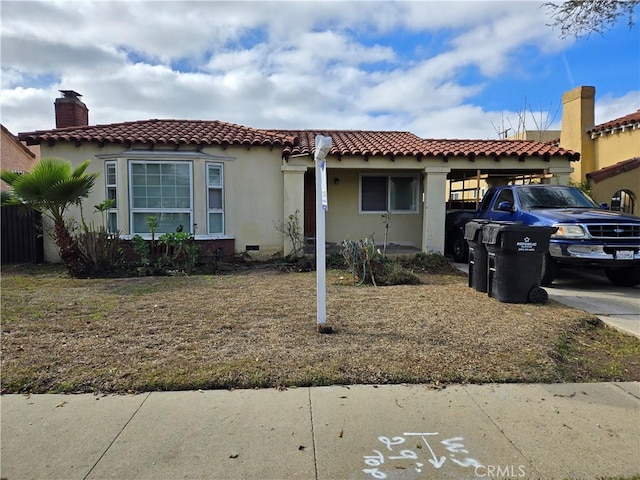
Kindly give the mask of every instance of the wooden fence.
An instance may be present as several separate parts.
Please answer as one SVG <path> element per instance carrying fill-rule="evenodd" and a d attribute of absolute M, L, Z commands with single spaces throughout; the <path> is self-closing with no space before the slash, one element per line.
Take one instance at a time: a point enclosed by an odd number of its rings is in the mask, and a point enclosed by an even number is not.
<path fill-rule="evenodd" d="M 44 263 L 44 252 L 42 231 L 42 219 L 39 213 L 31 211 L 25 214 L 18 211 L 18 207 L 10 206 L 0 207 L 1 218 L 0 219 L 1 264 L 20 263 Z"/>

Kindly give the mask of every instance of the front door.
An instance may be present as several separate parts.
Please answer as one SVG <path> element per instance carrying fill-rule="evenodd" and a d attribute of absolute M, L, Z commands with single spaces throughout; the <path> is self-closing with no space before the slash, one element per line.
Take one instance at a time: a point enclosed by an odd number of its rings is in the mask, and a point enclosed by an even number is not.
<path fill-rule="evenodd" d="M 305 238 L 315 238 L 316 234 L 316 201 L 315 194 L 316 196 L 315 183 L 315 169 L 308 169 L 304 176 L 304 234 Z"/>

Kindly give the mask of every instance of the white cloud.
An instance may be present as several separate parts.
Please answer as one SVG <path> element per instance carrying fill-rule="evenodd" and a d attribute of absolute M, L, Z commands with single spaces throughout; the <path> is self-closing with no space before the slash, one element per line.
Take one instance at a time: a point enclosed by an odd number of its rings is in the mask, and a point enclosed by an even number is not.
<path fill-rule="evenodd" d="M 595 125 L 622 117 L 634 112 L 640 109 L 640 90 L 631 91 L 621 97 L 616 97 L 607 92 L 599 92 L 596 89 Z"/>
<path fill-rule="evenodd" d="M 572 44 L 559 41 L 545 25 L 547 21 L 537 2 L 453 1 L 363 2 L 325 1 L 321 2 L 133 1 L 34 2 L 2 1 L 2 123 L 17 132 L 53 127 L 53 102 L 59 88 L 80 91 L 90 110 L 90 123 L 106 123 L 152 118 L 217 119 L 263 128 L 335 128 L 408 130 L 426 137 L 496 138 L 492 122 L 498 122 L 504 113 L 475 103 L 491 81 L 507 73 L 525 78 L 531 75 L 521 57 L 524 50 L 543 56 Z M 625 100 L 610 98 L 597 108 L 603 115 L 623 109 Z M 395 31 L 408 35 L 414 43 L 403 45 L 395 41 Z M 551 93 L 557 103 L 562 92 Z"/>

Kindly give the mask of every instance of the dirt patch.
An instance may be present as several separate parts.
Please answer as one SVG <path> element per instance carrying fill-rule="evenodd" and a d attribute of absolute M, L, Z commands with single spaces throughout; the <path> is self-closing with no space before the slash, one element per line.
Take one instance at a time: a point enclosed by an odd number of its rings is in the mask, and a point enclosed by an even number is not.
<path fill-rule="evenodd" d="M 319 334 L 316 323 L 316 273 L 285 273 L 273 268 L 253 269 L 229 274 L 108 279 L 72 279 L 53 267 L 23 271 L 16 269 L 2 271 L 2 387 L 4 392 L 111 392 L 219 388 L 279 387 L 336 384 L 510 382 L 559 382 L 568 380 L 640 380 L 640 340 L 592 323 L 594 317 L 552 301 L 545 305 L 503 304 L 467 286 L 466 276 L 455 274 L 433 275 L 419 273 L 422 284 L 390 287 L 351 286 L 349 274 L 340 270 L 327 271 L 327 319 L 333 334 Z M 613 357 L 619 366 L 609 376 L 599 366 Z M 589 345 L 576 357 L 574 347 L 582 343 Z M 624 349 L 616 347 L 623 339 Z"/>

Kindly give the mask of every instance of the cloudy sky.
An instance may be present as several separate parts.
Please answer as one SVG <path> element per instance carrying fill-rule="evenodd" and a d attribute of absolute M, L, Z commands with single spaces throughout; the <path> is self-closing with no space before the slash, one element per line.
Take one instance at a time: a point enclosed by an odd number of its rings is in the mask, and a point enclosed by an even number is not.
<path fill-rule="evenodd" d="M 409 1 L 405 2 L 285 1 L 281 2 L 161 1 L 0 1 L 2 84 L 0 99 L 1 123 L 14 133 L 55 127 L 53 104 L 61 89 L 78 91 L 90 110 L 89 123 L 99 124 L 155 118 L 219 120 L 260 128 L 393 130 L 410 131 L 426 138 L 498 138 L 498 130 L 520 128 L 519 115 L 526 109 L 525 127 L 559 128 L 561 93 L 580 85 L 596 86 L 596 124 L 640 110 L 640 36 L 638 24 L 630 31 L 624 19 L 610 32 L 581 39 L 560 39 L 540 1 Z"/>

